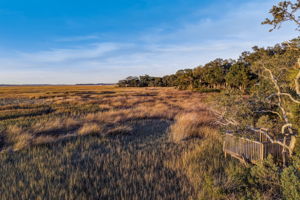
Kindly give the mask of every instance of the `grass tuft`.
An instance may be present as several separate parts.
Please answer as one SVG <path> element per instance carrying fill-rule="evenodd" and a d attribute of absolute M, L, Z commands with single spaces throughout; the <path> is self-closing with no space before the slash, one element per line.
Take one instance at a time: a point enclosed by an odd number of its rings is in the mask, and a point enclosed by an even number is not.
<path fill-rule="evenodd" d="M 169 132 L 171 139 L 175 142 L 179 142 L 190 138 L 199 137 L 207 137 L 210 133 L 210 129 L 209 127 L 213 125 L 214 119 L 213 115 L 206 111 L 207 112 L 198 112 L 184 113 L 177 116 L 176 116 L 175 120 L 176 120 L 174 124 L 170 127 L 170 132 Z"/>
<path fill-rule="evenodd" d="M 100 133 L 102 130 L 102 128 L 99 124 L 95 123 L 86 123 L 78 130 L 78 134 L 80 135 L 95 134 Z"/>

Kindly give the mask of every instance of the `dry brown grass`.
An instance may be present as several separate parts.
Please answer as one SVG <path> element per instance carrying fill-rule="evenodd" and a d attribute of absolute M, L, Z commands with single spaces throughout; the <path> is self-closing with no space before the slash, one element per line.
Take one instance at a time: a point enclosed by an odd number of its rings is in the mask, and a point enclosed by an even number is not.
<path fill-rule="evenodd" d="M 0 114 L 4 120 L 0 120 L 0 137 L 1 135 L 1 122 L 5 128 L 6 126 L 19 124 L 23 131 L 19 137 L 27 141 L 24 145 L 17 145 L 25 147 L 31 144 L 49 143 L 78 133 L 83 135 L 96 132 L 102 132 L 101 135 L 127 133 L 131 131 L 131 127 L 126 127 L 126 123 L 131 121 L 152 119 L 167 120 L 175 121 L 170 130 L 171 137 L 177 142 L 190 137 L 204 136 L 202 129 L 209 127 L 213 118 L 203 103 L 204 95 L 187 91 L 181 91 L 171 88 L 118 88 L 114 86 L 42 86 L 40 87 L 2 87 L 0 93 L 2 95 L 0 99 Z M 20 140 L 12 139 L 6 139 L 10 144 L 21 143 Z M 121 123 L 123 126 L 117 125 Z"/>
<path fill-rule="evenodd" d="M 33 126 L 29 129 L 35 134 L 39 134 L 45 132 L 49 133 L 51 132 L 55 132 L 60 129 L 62 129 L 66 131 L 67 133 L 67 131 L 80 125 L 80 121 L 77 120 L 72 118 L 58 118 L 56 119 L 52 119 L 40 121 L 32 125 Z"/>
<path fill-rule="evenodd" d="M 213 124 L 215 118 L 214 117 L 210 112 L 206 111 L 201 111 L 203 112 L 198 112 L 184 113 L 176 116 L 175 120 L 176 120 L 174 124 L 170 127 L 170 136 L 173 141 L 177 142 L 191 138 L 196 137 L 206 137 L 209 135 L 212 128 L 211 127 Z"/>
<path fill-rule="evenodd" d="M 19 150 L 23 148 L 28 147 L 32 142 L 33 136 L 21 128 L 17 126 L 13 125 L 14 126 L 10 126 L 7 128 L 6 135 L 5 135 L 8 142 L 12 144 L 13 151 L 14 150 Z"/>
<path fill-rule="evenodd" d="M 78 134 L 80 135 L 95 134 L 101 132 L 102 128 L 99 124 L 95 123 L 86 123 L 78 130 Z"/>
<path fill-rule="evenodd" d="M 45 144 L 56 142 L 58 140 L 57 137 L 52 136 L 48 135 L 44 136 L 39 136 L 35 137 L 33 141 L 32 140 L 32 144 L 36 145 Z"/>
<path fill-rule="evenodd" d="M 0 115 L 4 117 L 0 122 L 0 151 L 25 149 L 10 155 L 17 155 L 22 154 L 19 158 L 27 164 L 18 163 L 20 168 L 13 167 L 5 176 L 23 196 L 28 197 L 33 194 L 37 194 L 46 187 L 50 189 L 49 197 L 61 197 L 56 199 L 84 199 L 83 195 L 90 195 L 86 199 L 129 199 L 182 199 L 193 198 L 193 186 L 195 191 L 199 189 L 206 175 L 202 173 L 210 170 L 206 164 L 218 167 L 221 162 L 206 156 L 208 152 L 219 153 L 212 141 L 219 141 L 219 135 L 217 130 L 213 125 L 214 117 L 203 102 L 206 96 L 198 93 L 177 90 L 172 88 L 117 88 L 113 86 L 49 86 L 45 87 L 10 87 L 0 91 Z M 22 181 L 11 181 L 23 178 L 13 176 L 24 171 L 29 175 L 25 177 L 26 181 L 31 180 L 25 187 Z M 42 173 L 41 178 L 44 185 L 36 182 L 36 171 Z M 35 115 L 24 116 L 16 115 L 19 111 L 25 112 L 29 111 Z M 189 142 L 179 142 L 196 136 L 202 140 L 189 140 Z M 36 113 L 35 110 L 49 108 L 49 112 Z M 38 145 L 38 147 L 23 149 L 31 145 Z M 3 161 L 4 165 L 10 166 L 11 162 Z M 8 197 L 10 193 L 10 188 L 5 190 Z M 9 167 L 3 167 L 2 171 L 9 169 Z M 78 191 L 74 188 L 85 188 Z M 1 188 L 7 188 L 3 183 Z M 73 196 L 58 196 L 60 194 Z M 200 197 L 198 199 L 211 199 Z M 86 189 L 85 193 L 80 193 Z"/>
<path fill-rule="evenodd" d="M 120 125 L 118 126 L 117 126 L 108 130 L 107 133 L 109 135 L 119 135 L 128 134 L 132 132 L 133 129 L 134 128 L 129 125 Z"/>

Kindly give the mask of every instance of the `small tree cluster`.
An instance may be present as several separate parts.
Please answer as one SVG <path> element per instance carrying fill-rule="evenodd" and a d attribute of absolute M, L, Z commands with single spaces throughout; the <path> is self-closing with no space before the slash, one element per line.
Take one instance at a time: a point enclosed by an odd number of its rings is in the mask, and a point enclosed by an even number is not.
<path fill-rule="evenodd" d="M 147 75 L 143 75 L 145 76 L 134 77 L 136 76 L 130 76 L 123 80 L 121 80 L 118 82 L 118 86 L 121 87 L 160 87 L 175 86 L 175 83 L 176 77 L 173 75 L 161 77 L 154 77 Z"/>

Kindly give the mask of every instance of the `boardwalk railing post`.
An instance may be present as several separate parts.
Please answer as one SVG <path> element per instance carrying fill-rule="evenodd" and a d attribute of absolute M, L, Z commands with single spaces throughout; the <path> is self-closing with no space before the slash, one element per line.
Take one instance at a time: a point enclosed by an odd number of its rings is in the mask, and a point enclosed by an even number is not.
<path fill-rule="evenodd" d="M 258 140 L 261 142 L 263 142 L 263 137 L 261 129 L 260 128 L 259 135 L 260 139 Z"/>
<path fill-rule="evenodd" d="M 260 160 L 263 160 L 264 158 L 264 143 L 261 143 L 260 146 Z"/>

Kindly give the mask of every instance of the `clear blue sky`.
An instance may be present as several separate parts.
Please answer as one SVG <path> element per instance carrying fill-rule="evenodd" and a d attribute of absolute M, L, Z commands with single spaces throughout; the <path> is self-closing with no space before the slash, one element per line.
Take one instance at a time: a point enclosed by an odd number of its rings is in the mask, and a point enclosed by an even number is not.
<path fill-rule="evenodd" d="M 269 8 L 278 1 L 274 0 L 182 0 L 71 0 L 0 0 L 0 83 L 17 84 L 54 83 L 82 83 L 113 82 L 130 75 L 139 75 L 146 74 L 158 76 L 173 73 L 178 69 L 195 67 L 216 58 L 237 58 L 242 51 L 251 49 L 253 45 L 267 46 L 290 39 L 298 35 L 290 25 L 284 26 L 281 30 L 271 33 L 267 32 L 270 27 L 259 25 L 268 15 Z"/>

